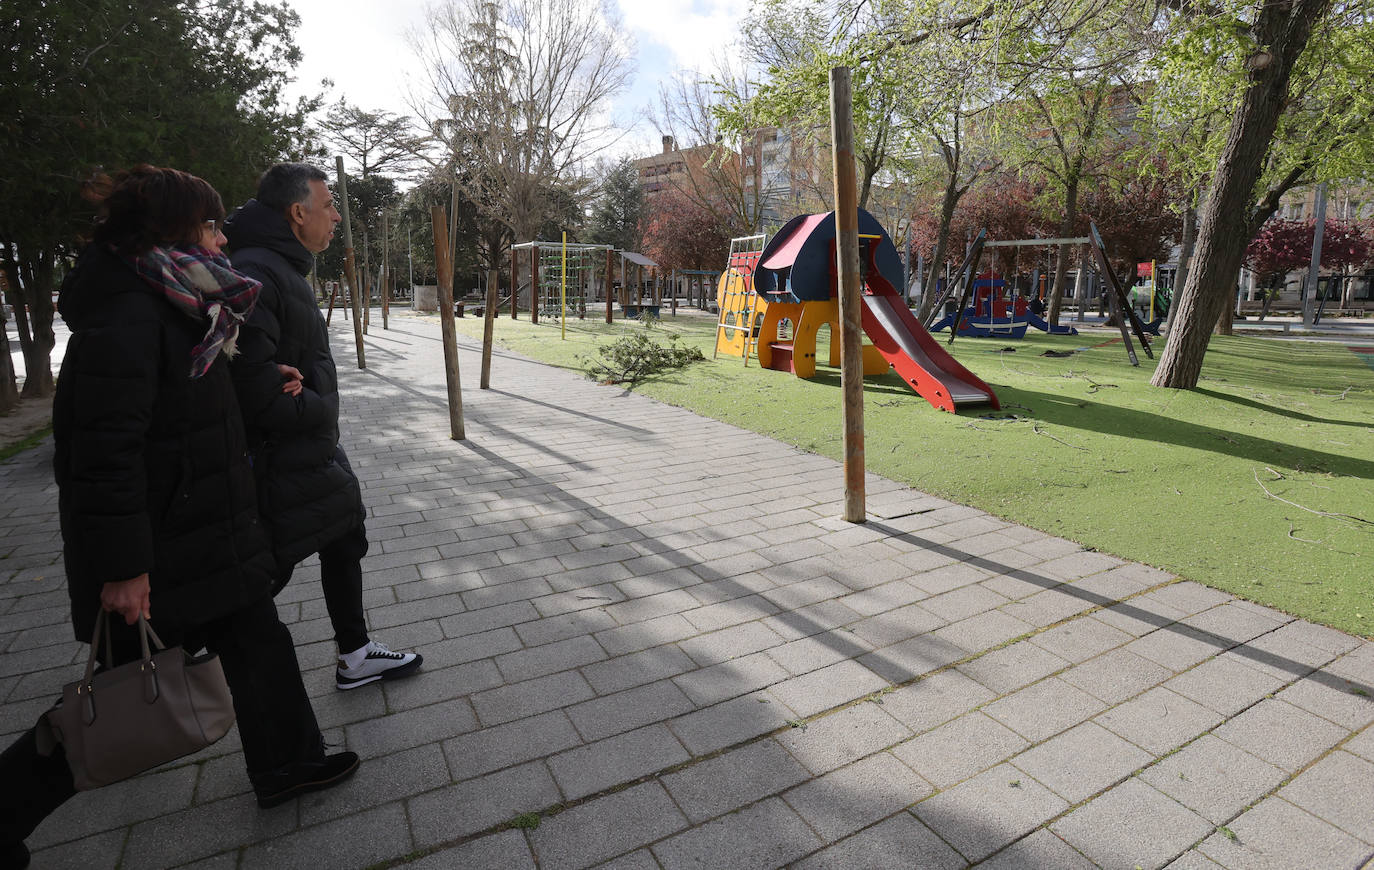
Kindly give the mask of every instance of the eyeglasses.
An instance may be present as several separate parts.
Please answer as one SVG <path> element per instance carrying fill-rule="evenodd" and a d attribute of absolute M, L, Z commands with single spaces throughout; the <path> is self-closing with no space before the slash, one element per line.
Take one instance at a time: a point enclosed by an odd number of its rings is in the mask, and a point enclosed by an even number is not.
<path fill-rule="evenodd" d="M 223 227 L 223 219 L 206 219 L 204 222 L 204 226 L 207 231 L 216 232 L 220 232 Z"/>

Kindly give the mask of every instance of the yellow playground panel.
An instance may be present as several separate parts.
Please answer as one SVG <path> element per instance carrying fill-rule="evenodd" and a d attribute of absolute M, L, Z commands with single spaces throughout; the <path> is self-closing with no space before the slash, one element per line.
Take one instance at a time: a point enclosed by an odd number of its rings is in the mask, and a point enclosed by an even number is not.
<path fill-rule="evenodd" d="M 764 303 L 765 312 L 757 337 L 757 354 L 762 367 L 786 371 L 790 369 L 798 378 L 814 378 L 817 362 L 817 344 L 819 328 L 829 325 L 830 331 L 828 366 L 840 367 L 840 340 L 838 300 Z M 862 354 L 864 376 L 885 374 L 891 367 L 876 346 L 864 342 Z M 785 321 L 790 322 L 792 335 L 790 343 L 782 340 L 780 326 Z"/>
<path fill-rule="evenodd" d="M 768 303 L 753 292 L 753 275 L 767 238 L 764 234 L 732 239 L 727 268 L 721 275 L 717 289 L 718 318 L 715 357 L 722 353 L 743 358 L 746 364 L 753 351 L 753 345 Z"/>

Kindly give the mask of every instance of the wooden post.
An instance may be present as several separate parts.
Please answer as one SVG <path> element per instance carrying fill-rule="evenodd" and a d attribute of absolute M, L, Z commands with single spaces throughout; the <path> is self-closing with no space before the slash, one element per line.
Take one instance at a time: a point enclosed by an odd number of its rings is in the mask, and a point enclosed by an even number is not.
<path fill-rule="evenodd" d="M 465 440 L 458 358 L 454 320 L 454 303 L 452 289 L 453 278 L 447 216 L 442 206 L 432 206 L 431 213 L 438 286 L 437 290 L 451 427 L 451 439 L 456 440 Z"/>
<path fill-rule="evenodd" d="M 488 274 L 482 353 L 481 371 L 479 389 L 489 389 L 492 351 L 494 335 L 494 325 L 499 295 L 499 270 L 493 267 Z"/>
<path fill-rule="evenodd" d="M 669 291 L 671 295 L 671 312 L 675 317 L 677 309 L 677 277 L 676 270 L 670 271 L 669 287 Z"/>
<path fill-rule="evenodd" d="M 359 308 L 358 287 L 356 282 L 354 252 L 353 248 L 347 191 L 347 178 L 344 169 L 342 156 L 336 156 L 336 175 L 340 201 L 342 205 L 345 249 L 344 266 L 352 300 L 354 331 L 358 369 L 366 369 L 361 312 Z"/>
<path fill-rule="evenodd" d="M 844 430 L 843 439 L 845 492 L 843 519 L 849 522 L 865 522 L 865 471 L 862 364 L 862 335 L 857 214 L 856 174 L 853 143 L 851 78 L 849 67 L 839 66 L 830 70 L 834 186 L 836 209 L 837 263 L 841 318 L 841 364 Z"/>
<path fill-rule="evenodd" d="M 388 221 L 388 213 L 384 210 L 382 214 L 382 269 L 381 294 L 383 329 L 388 330 L 390 285 L 391 279 L 388 256 L 389 252 Z"/>
<path fill-rule="evenodd" d="M 613 321 L 612 306 L 613 264 L 613 249 L 608 246 L 606 250 L 604 279 L 605 299 L 605 322 L 610 325 Z"/>
<path fill-rule="evenodd" d="M 518 291 L 519 281 L 518 256 L 513 244 L 510 249 L 511 267 L 511 283 L 512 293 L 510 303 L 510 307 L 511 319 L 518 319 Z"/>
<path fill-rule="evenodd" d="M 529 250 L 529 323 L 539 323 L 539 245 L 530 245 Z"/>

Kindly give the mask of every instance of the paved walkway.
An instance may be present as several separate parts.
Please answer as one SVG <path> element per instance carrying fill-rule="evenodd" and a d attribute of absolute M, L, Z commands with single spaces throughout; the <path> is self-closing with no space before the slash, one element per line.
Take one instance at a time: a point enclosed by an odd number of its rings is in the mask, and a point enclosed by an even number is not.
<path fill-rule="evenodd" d="M 1374 852 L 1374 645 L 870 476 L 867 525 L 838 521 L 841 471 L 834 461 L 498 351 L 490 391 L 476 391 L 477 357 L 468 344 L 462 357 L 468 441 L 449 441 L 437 323 L 398 316 L 386 333 L 374 317 L 367 372 L 349 368 L 352 334 L 335 318 L 349 448 L 371 513 L 365 593 L 375 637 L 426 654 L 426 669 L 416 678 L 340 694 L 332 688 L 333 646 L 314 567 L 302 569 L 279 599 L 328 738 L 363 755 L 359 776 L 339 789 L 262 812 L 250 798 L 235 734 L 193 759 L 73 800 L 34 835 L 35 868 L 294 867 L 540 868 L 861 867 L 1135 868 L 1359 868 Z M 70 635 L 49 466 L 50 444 L 0 464 L 0 700 L 0 736 L 28 727 L 85 657 Z"/>

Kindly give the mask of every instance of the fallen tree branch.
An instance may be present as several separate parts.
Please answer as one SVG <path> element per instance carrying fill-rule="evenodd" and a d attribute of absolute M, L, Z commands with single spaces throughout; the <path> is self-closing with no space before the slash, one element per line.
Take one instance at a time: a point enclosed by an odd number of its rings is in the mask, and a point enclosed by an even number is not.
<path fill-rule="evenodd" d="M 1042 435 L 1064 445 L 1081 451 L 1088 452 L 1086 448 L 1079 446 L 1070 444 L 1042 430 L 1039 423 L 1033 425 L 1033 431 L 1035 434 Z"/>
<path fill-rule="evenodd" d="M 1374 526 L 1374 522 L 1363 518 L 1347 514 L 1322 511 L 1306 507 L 1278 496 L 1271 491 L 1259 480 L 1257 470 L 1252 468 L 1252 473 L 1256 482 L 1267 496 L 1290 506 L 1324 517 L 1336 519 L 1345 519 L 1368 526 Z"/>

